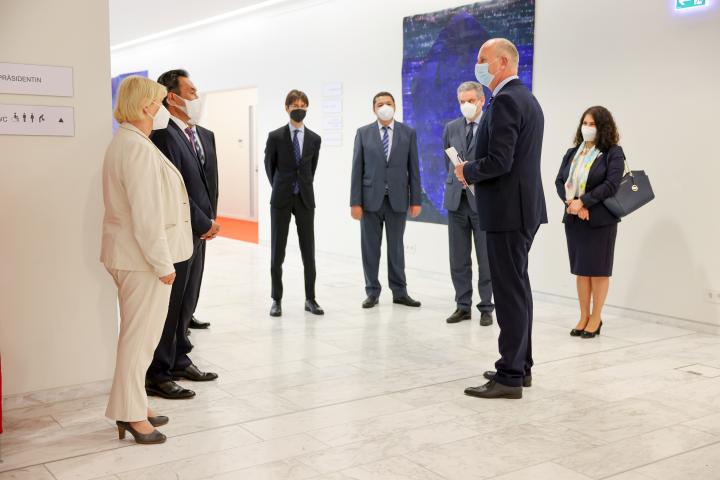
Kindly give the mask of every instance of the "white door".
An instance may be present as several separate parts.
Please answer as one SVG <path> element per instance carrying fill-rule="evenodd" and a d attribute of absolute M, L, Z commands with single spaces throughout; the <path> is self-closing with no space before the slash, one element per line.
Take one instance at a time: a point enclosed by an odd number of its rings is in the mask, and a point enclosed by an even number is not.
<path fill-rule="evenodd" d="M 257 101 L 257 88 L 242 89 L 207 93 L 204 97 L 204 110 L 201 124 L 214 132 L 217 150 L 219 177 L 219 191 L 218 216 L 257 222 L 257 150 L 254 135 L 254 118 Z"/>

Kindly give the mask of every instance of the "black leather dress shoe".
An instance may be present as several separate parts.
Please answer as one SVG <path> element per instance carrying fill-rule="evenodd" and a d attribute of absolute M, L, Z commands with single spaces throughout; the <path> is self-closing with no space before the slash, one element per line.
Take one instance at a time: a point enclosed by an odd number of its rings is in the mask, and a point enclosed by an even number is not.
<path fill-rule="evenodd" d="M 480 322 L 479 322 L 481 326 L 489 326 L 493 324 L 493 318 L 492 313 L 488 312 L 482 312 L 481 315 Z"/>
<path fill-rule="evenodd" d="M 218 378 L 218 374 L 211 372 L 204 372 L 200 371 L 196 365 L 193 364 L 188 367 L 182 370 L 170 370 L 174 380 L 185 379 L 193 381 L 201 382 L 206 381 L 210 381 L 214 380 Z"/>
<path fill-rule="evenodd" d="M 151 396 L 155 396 L 167 399 L 187 399 L 195 397 L 195 392 L 182 387 L 173 381 L 164 381 L 166 382 L 152 383 L 146 383 L 145 387 L 147 395 Z"/>
<path fill-rule="evenodd" d="M 191 321 L 189 325 L 189 328 L 194 329 L 206 329 L 210 326 L 210 322 L 201 322 L 198 320 L 193 316 L 192 315 Z"/>
<path fill-rule="evenodd" d="M 523 378 L 523 387 L 528 388 L 532 386 L 532 375 L 525 375 Z M 487 371 L 483 373 L 483 377 L 488 380 L 494 380 L 496 373 L 495 371 Z"/>
<path fill-rule="evenodd" d="M 280 317 L 282 314 L 282 310 L 280 301 L 273 301 L 273 303 L 270 310 L 270 316 L 275 317 Z"/>
<path fill-rule="evenodd" d="M 314 299 L 312 300 L 306 300 L 305 305 L 305 311 L 309 312 L 315 315 L 324 315 L 324 311 Z"/>
<path fill-rule="evenodd" d="M 446 323 L 451 324 L 458 323 L 464 320 L 471 320 L 471 315 L 470 311 L 466 311 L 458 309 L 450 316 L 446 319 Z"/>
<path fill-rule="evenodd" d="M 393 299 L 393 303 L 395 304 L 399 304 L 404 305 L 410 307 L 420 307 L 422 303 L 413 299 L 408 295 L 403 295 L 405 296 L 395 297 Z"/>
<path fill-rule="evenodd" d="M 523 387 L 514 387 L 503 385 L 492 380 L 482 386 L 466 388 L 464 392 L 466 395 L 480 398 L 493 399 L 497 398 L 514 399 L 521 399 Z"/>
<path fill-rule="evenodd" d="M 370 295 L 363 301 L 362 306 L 362 308 L 367 309 L 372 308 L 378 304 L 379 300 L 379 298 L 375 296 L 371 295 Z"/>

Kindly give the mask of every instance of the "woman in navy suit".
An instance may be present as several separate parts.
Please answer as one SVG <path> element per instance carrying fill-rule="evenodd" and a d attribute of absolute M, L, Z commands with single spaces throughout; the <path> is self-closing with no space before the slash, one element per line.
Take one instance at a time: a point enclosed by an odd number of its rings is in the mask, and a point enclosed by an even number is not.
<path fill-rule="evenodd" d="M 569 332 L 573 336 L 591 338 L 599 335 L 602 325 L 602 310 L 609 288 L 609 278 L 612 274 L 614 250 L 619 218 L 615 217 L 603 204 L 603 200 L 614 195 L 618 188 L 625 169 L 625 156 L 622 149 L 618 144 L 619 134 L 611 113 L 601 105 L 588 108 L 583 114 L 575 136 L 575 146 L 567 151 L 564 157 L 555 182 L 558 194 L 565 205 L 564 222 L 568 247 L 571 271 L 577 278 L 577 288 L 581 313 L 579 323 Z"/>

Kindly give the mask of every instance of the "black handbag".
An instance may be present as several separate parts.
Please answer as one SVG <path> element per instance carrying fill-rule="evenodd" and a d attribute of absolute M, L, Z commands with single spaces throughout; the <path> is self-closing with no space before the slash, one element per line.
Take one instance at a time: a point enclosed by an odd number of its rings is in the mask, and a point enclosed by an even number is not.
<path fill-rule="evenodd" d="M 608 210 L 614 215 L 619 218 L 626 216 L 653 200 L 655 197 L 649 178 L 643 170 L 635 171 L 630 170 L 626 161 L 626 166 L 625 173 L 621 181 L 618 189 L 614 196 L 605 199 L 603 203 Z"/>

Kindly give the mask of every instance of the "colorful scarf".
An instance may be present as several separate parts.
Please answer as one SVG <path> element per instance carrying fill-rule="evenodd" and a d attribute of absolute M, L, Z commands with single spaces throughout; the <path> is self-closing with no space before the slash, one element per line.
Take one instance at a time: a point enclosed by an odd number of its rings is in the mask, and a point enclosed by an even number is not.
<path fill-rule="evenodd" d="M 583 156 L 582 151 L 583 149 L 581 144 L 578 148 L 572 163 L 567 181 L 565 184 L 566 200 L 572 200 L 581 197 L 585 192 L 589 172 L 595 160 L 602 153 L 594 145 L 587 154 Z"/>

